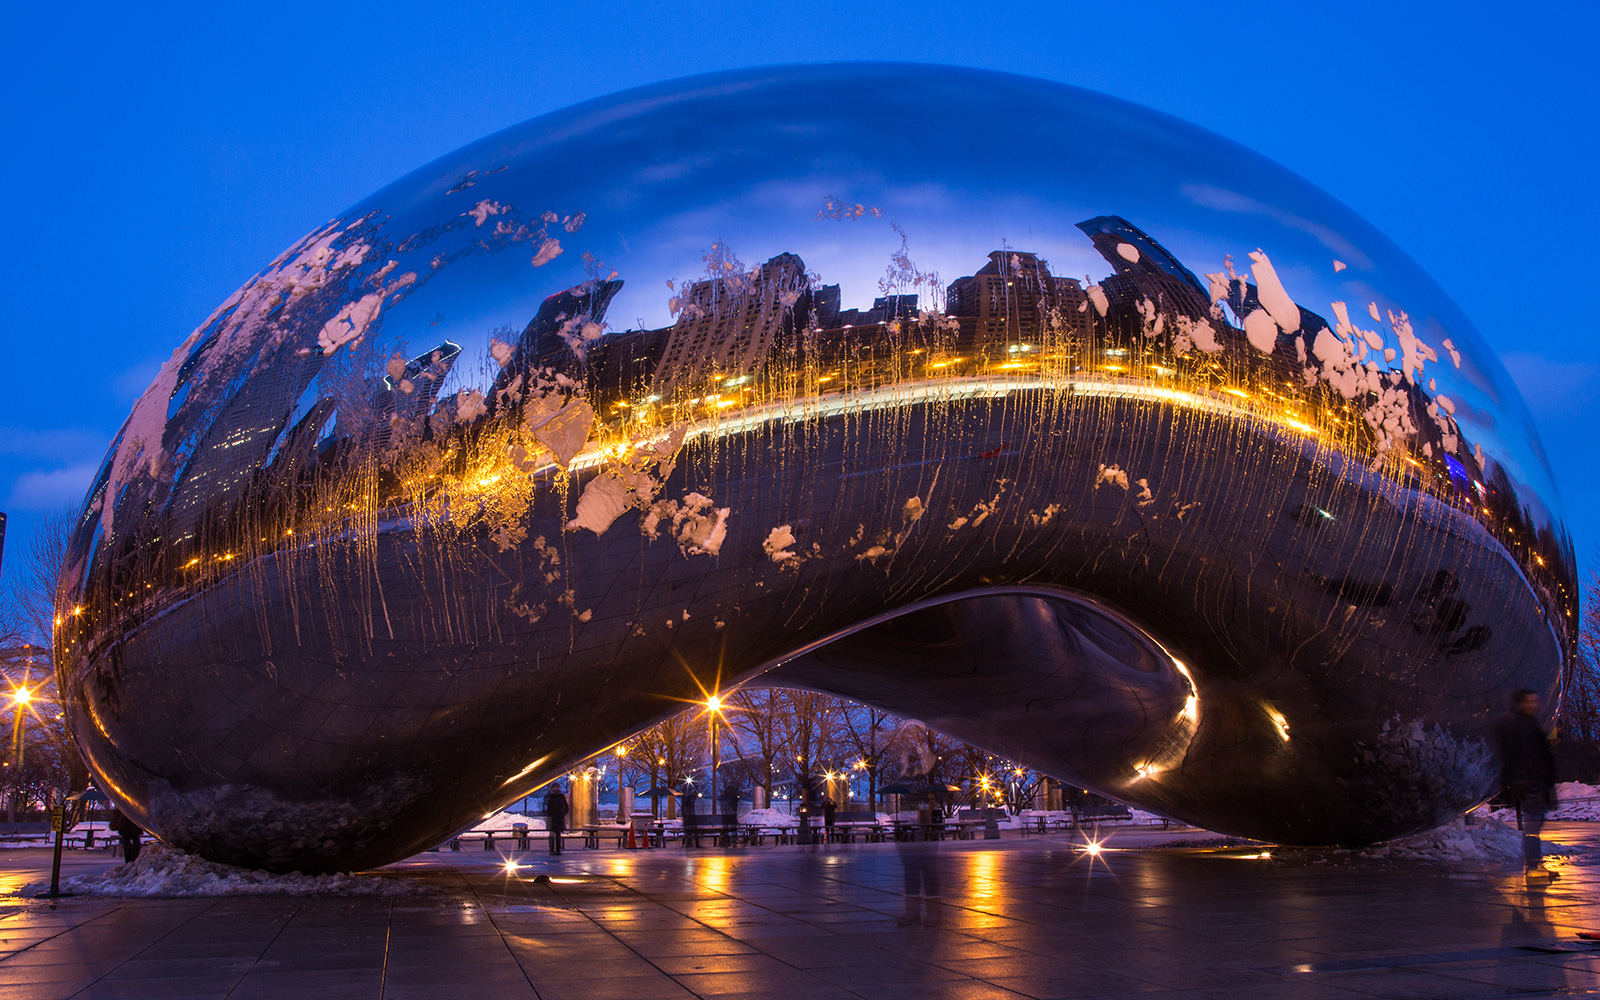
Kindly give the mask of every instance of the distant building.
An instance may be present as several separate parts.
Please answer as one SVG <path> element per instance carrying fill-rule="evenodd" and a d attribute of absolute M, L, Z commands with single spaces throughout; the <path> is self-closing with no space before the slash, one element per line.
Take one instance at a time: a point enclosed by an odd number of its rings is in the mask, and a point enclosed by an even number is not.
<path fill-rule="evenodd" d="M 838 284 L 822 285 L 812 292 L 812 324 L 819 329 L 830 329 L 841 325 L 838 320 L 841 300 L 840 288 Z"/>
<path fill-rule="evenodd" d="M 1038 338 L 1055 320 L 1055 329 L 1069 332 L 1087 328 L 1088 319 L 1080 308 L 1086 300 L 1082 286 L 1075 279 L 1052 276 L 1047 263 L 1031 252 L 996 250 L 989 253 L 989 263 L 972 275 L 959 278 L 948 287 L 946 312 L 958 318 L 963 343 L 988 343 L 998 341 L 1019 341 Z"/>
<path fill-rule="evenodd" d="M 793 330 L 795 312 L 810 313 L 809 288 L 803 260 L 794 254 L 786 253 L 773 257 L 754 272 L 737 273 L 693 283 L 682 293 L 678 318 L 671 331 L 654 379 L 655 393 L 665 395 L 677 389 L 698 385 L 716 374 L 734 376 L 755 374 L 764 364 L 779 341 Z"/>
<path fill-rule="evenodd" d="M 877 297 L 869 310 L 850 309 L 838 312 L 832 326 L 837 327 L 867 325 L 914 318 L 918 315 L 919 297 L 916 293 Z"/>

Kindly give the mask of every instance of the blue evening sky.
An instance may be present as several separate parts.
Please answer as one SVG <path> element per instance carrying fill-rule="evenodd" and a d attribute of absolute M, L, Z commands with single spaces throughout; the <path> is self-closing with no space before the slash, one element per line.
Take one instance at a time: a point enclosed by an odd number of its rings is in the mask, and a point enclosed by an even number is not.
<path fill-rule="evenodd" d="M 1600 5 L 1460 2 L 1224 3 L 650 2 L 484 4 L 393 1 L 379 4 L 11 4 L 0 40 L 0 200 L 0 305 L 8 380 L 0 402 L 0 509 L 12 514 L 0 586 L 14 586 L 33 529 L 45 511 L 78 501 L 110 438 L 164 357 L 237 286 L 304 232 L 411 169 L 490 132 L 574 102 L 675 76 L 751 65 L 843 59 L 923 60 L 1020 72 L 1101 90 L 1190 120 L 1267 154 L 1343 200 L 1410 252 L 1471 316 L 1522 386 L 1551 456 L 1585 576 L 1600 544 L 1600 431 L 1590 419 L 1600 395 L 1596 263 Z"/>

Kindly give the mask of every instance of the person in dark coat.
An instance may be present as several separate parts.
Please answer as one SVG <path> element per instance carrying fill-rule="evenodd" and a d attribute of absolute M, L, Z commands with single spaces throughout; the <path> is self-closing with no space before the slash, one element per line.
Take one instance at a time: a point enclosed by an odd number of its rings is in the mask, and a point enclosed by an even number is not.
<path fill-rule="evenodd" d="M 1523 835 L 1524 866 L 1531 876 L 1543 877 L 1549 874 L 1543 867 L 1540 835 L 1546 812 L 1555 806 L 1555 771 L 1553 754 L 1547 737 L 1537 718 L 1541 700 L 1535 691 L 1523 689 L 1514 693 L 1512 711 L 1499 722 L 1497 732 L 1501 769 L 1501 786 L 1503 800 L 1516 808 Z"/>
<path fill-rule="evenodd" d="M 567 798 L 558 786 L 553 786 L 551 791 L 546 795 L 545 804 L 546 827 L 549 839 L 549 851 L 551 855 L 562 855 L 562 834 L 565 830 L 567 816 L 569 809 Z"/>
<path fill-rule="evenodd" d="M 119 810 L 113 809 L 108 820 L 108 828 L 118 835 L 126 864 L 133 864 L 140 854 L 142 829 Z"/>
<path fill-rule="evenodd" d="M 824 831 L 824 840 L 832 840 L 835 823 L 835 816 L 837 809 L 837 803 L 829 796 L 825 796 L 822 803 L 822 807 Z"/>

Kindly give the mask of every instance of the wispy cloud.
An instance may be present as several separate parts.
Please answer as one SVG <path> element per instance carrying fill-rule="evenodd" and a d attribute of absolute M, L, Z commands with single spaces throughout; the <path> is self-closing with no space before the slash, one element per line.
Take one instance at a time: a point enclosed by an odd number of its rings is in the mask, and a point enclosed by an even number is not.
<path fill-rule="evenodd" d="M 89 462 L 51 470 L 32 470 L 21 474 L 17 479 L 6 501 L 6 505 L 10 510 L 43 512 L 53 510 L 67 504 L 76 504 L 82 500 L 98 468 L 98 462 Z"/>

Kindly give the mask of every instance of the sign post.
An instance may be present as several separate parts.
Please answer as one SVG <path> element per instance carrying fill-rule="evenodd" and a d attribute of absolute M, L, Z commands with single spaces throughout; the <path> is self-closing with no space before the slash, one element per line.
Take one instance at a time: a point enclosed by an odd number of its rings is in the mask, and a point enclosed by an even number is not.
<path fill-rule="evenodd" d="M 51 829 L 55 835 L 52 864 L 51 884 L 49 890 L 37 894 L 37 898 L 59 898 L 73 895 L 60 890 L 60 872 L 64 838 L 66 827 L 66 807 L 64 803 L 58 803 L 51 806 L 50 813 Z"/>
<path fill-rule="evenodd" d="M 108 803 L 105 796 L 91 785 L 80 793 L 66 797 L 63 803 L 51 807 L 51 827 L 55 835 L 52 866 L 51 884 L 49 890 L 37 894 L 36 898 L 50 899 L 68 897 L 75 894 L 60 890 L 60 871 L 65 832 L 83 816 L 91 803 Z"/>

